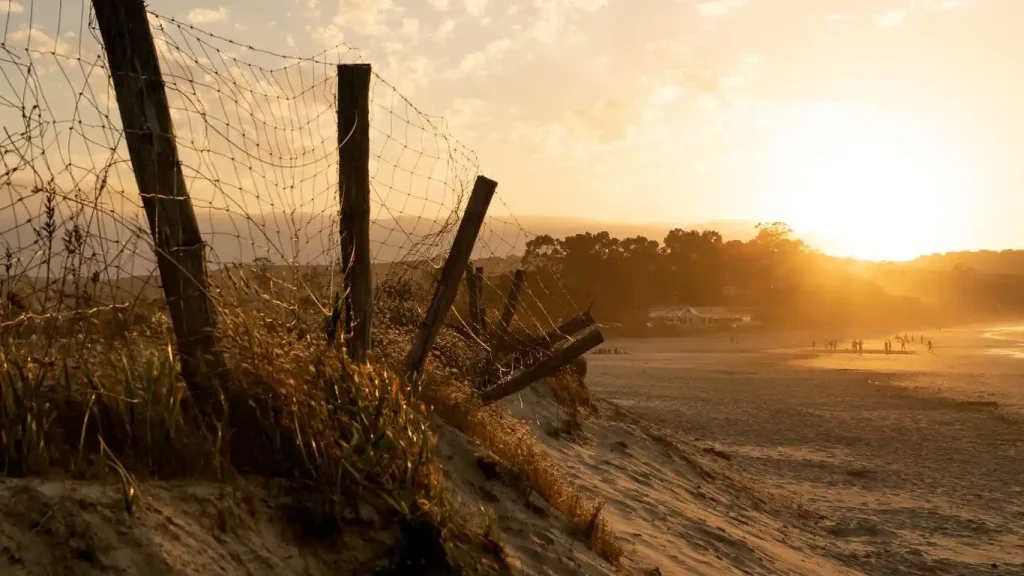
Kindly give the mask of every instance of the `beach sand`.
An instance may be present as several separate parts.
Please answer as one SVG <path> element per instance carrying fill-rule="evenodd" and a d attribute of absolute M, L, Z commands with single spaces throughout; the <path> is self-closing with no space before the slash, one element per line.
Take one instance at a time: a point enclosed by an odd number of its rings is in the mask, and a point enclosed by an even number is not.
<path fill-rule="evenodd" d="M 1024 574 L 1024 358 L 1020 327 L 950 329 L 925 333 L 935 344 L 934 354 L 918 343 L 905 355 L 812 353 L 809 334 L 747 335 L 732 343 L 727 335 L 702 338 L 610 341 L 606 346 L 626 353 L 591 355 L 587 382 L 594 394 L 611 402 L 609 414 L 621 408 L 635 423 L 620 425 L 636 439 L 644 426 L 660 429 L 677 450 L 713 456 L 677 465 L 662 450 L 638 445 L 629 462 L 614 458 L 590 471 L 598 478 L 621 474 L 618 481 L 595 480 L 595 491 L 606 498 L 620 525 L 631 535 L 637 561 L 657 565 L 662 574 L 723 573 Z M 592 430 L 591 446 L 611 441 L 612 421 Z M 696 484 L 719 491 L 714 503 L 691 496 Z M 712 479 L 701 480 L 693 471 L 718 460 Z M 865 349 L 882 350 L 881 338 L 865 338 Z"/>

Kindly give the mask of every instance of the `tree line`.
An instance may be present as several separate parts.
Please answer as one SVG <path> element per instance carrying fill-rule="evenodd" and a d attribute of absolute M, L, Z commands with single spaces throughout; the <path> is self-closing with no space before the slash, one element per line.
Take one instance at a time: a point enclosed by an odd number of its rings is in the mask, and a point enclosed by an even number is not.
<path fill-rule="evenodd" d="M 562 238 L 541 235 L 527 242 L 523 262 L 533 275 L 559 281 L 565 286 L 570 298 L 577 302 L 593 302 L 593 313 L 606 321 L 619 322 L 638 321 L 653 306 L 689 305 L 698 306 L 741 305 L 759 305 L 786 287 L 790 268 L 809 250 L 802 241 L 793 237 L 791 229 L 782 222 L 758 224 L 756 235 L 750 241 L 724 240 L 719 231 L 672 229 L 661 242 L 641 236 L 619 239 L 606 232 L 576 234 Z"/>
<path fill-rule="evenodd" d="M 753 239 L 725 241 L 719 231 L 673 229 L 660 241 L 644 237 L 616 238 L 605 232 L 575 234 L 558 239 L 546 234 L 529 240 L 522 260 L 534 285 L 564 285 L 568 302 L 585 307 L 591 304 L 593 313 L 600 321 L 637 325 L 646 324 L 650 308 L 662 306 L 727 306 L 754 310 L 755 318 L 776 326 L 819 328 L 891 328 L 899 330 L 914 326 L 936 326 L 1024 312 L 1019 294 L 1024 293 L 1024 275 L 1014 276 L 951 269 L 943 271 L 923 270 L 916 263 L 868 263 L 825 255 L 795 237 L 786 223 L 759 223 Z M 557 314 L 571 312 L 571 306 L 554 297 L 544 306 Z"/>

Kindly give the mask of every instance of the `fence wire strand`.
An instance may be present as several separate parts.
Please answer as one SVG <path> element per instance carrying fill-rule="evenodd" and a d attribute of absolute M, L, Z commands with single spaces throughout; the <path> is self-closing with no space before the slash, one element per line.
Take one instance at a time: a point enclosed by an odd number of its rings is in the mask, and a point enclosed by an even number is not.
<path fill-rule="evenodd" d="M 359 51 L 342 45 L 302 59 L 235 42 L 151 11 L 148 19 L 159 58 L 181 167 L 205 246 L 210 292 L 224 322 L 255 313 L 301 336 L 317 332 L 342 287 L 340 279 L 337 65 L 360 62 Z M 106 338 L 113 323 L 120 332 L 168 338 L 169 328 L 150 228 L 140 200 L 101 38 L 89 0 L 8 3 L 0 52 L 0 187 L 0 232 L 3 273 L 0 286 L 0 330 L 17 331 L 28 325 L 87 325 Z M 374 347 L 389 364 L 402 357 L 424 311 L 479 169 L 476 155 L 448 133 L 443 122 L 420 111 L 392 85 L 373 72 L 370 99 L 371 250 L 374 274 Z M 497 196 L 475 246 L 472 265 L 484 267 L 484 305 L 490 324 L 496 324 L 529 235 Z M 475 354 L 548 332 L 575 309 L 558 279 L 528 276 L 512 331 L 491 330 L 488 337 L 471 340 Z M 464 283 L 448 321 L 451 339 L 472 332 Z"/>

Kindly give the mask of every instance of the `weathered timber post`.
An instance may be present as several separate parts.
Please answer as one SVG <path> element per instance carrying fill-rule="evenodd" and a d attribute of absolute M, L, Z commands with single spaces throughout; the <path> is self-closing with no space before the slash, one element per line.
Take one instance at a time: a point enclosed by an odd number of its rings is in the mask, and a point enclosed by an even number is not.
<path fill-rule="evenodd" d="M 488 329 L 487 313 L 483 294 L 484 288 L 484 268 L 481 266 L 475 268 L 476 285 L 478 292 L 477 296 L 478 308 L 477 316 L 480 322 L 481 336 L 486 336 Z"/>
<path fill-rule="evenodd" d="M 603 342 L 603 336 L 597 328 L 583 334 L 580 338 L 557 350 L 550 356 L 484 391 L 481 396 L 481 400 L 484 405 L 490 404 L 526 388 L 533 383 L 554 374 L 563 367 Z"/>
<path fill-rule="evenodd" d="M 483 336 L 482 326 L 480 316 L 480 304 L 479 300 L 480 294 L 479 288 L 477 283 L 478 279 L 472 268 L 467 265 L 466 276 L 466 284 L 468 295 L 469 314 L 471 327 L 473 334 L 478 337 Z"/>
<path fill-rule="evenodd" d="M 370 145 L 369 120 L 369 99 L 371 68 L 369 64 L 344 64 L 337 67 L 338 89 L 338 124 L 341 255 L 342 270 L 346 289 L 345 306 L 345 331 L 348 353 L 356 362 L 366 362 L 371 340 L 372 280 L 372 264 L 370 254 L 370 206 L 369 153 Z"/>
<path fill-rule="evenodd" d="M 497 182 L 478 175 L 451 248 L 447 256 L 431 302 L 418 331 L 413 340 L 405 365 L 405 376 L 407 382 L 415 381 L 422 372 L 427 356 L 439 329 L 454 302 L 462 275 L 466 269 L 472 250 L 496 189 Z"/>
<path fill-rule="evenodd" d="M 517 269 L 514 274 L 513 280 L 508 293 L 502 315 L 500 319 L 501 323 L 501 330 L 506 333 L 510 328 L 519 304 L 521 290 L 525 279 L 525 270 L 521 269 Z"/>
<path fill-rule="evenodd" d="M 549 351 L 562 342 L 569 339 L 574 335 L 594 325 L 595 321 L 589 312 L 584 312 L 569 319 L 557 327 L 542 335 L 534 337 L 519 343 L 518 348 L 513 349 L 508 344 L 496 346 L 495 358 L 499 363 L 506 356 L 519 350 L 526 351 L 538 350 L 543 351 Z"/>
<path fill-rule="evenodd" d="M 220 397 L 216 379 L 226 376 L 225 362 L 216 342 L 217 313 L 209 293 L 204 261 L 204 245 L 182 171 L 160 67 L 143 0 L 92 0 L 104 46 L 134 174 L 153 239 L 162 286 L 172 320 L 184 379 L 193 397 L 200 407 L 216 410 Z"/>

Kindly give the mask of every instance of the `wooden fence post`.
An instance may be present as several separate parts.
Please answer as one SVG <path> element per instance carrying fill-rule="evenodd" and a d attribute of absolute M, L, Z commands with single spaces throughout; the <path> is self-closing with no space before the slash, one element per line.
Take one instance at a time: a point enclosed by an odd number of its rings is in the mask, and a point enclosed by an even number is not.
<path fill-rule="evenodd" d="M 533 383 L 554 374 L 560 369 L 588 351 L 598 346 L 604 341 L 601 333 L 597 328 L 583 334 L 580 338 L 561 348 L 554 351 L 552 355 L 484 391 L 481 396 L 482 405 L 490 404 L 526 388 Z"/>
<path fill-rule="evenodd" d="M 514 274 L 513 280 L 509 290 L 501 318 L 501 331 L 508 332 L 512 323 L 519 303 L 520 294 L 525 277 L 525 270 L 521 269 L 517 269 Z"/>
<path fill-rule="evenodd" d="M 495 346 L 494 355 L 496 361 L 500 363 L 506 356 L 520 350 L 524 351 L 539 350 L 549 351 L 561 342 L 586 329 L 596 323 L 589 312 L 584 312 L 569 319 L 560 325 L 546 333 L 523 341 L 514 341 L 508 338 L 504 344 Z M 517 345 L 517 348 L 512 348 L 512 345 Z"/>
<path fill-rule="evenodd" d="M 431 302 L 418 331 L 413 340 L 405 365 L 406 382 L 414 382 L 422 372 L 427 356 L 435 338 L 456 297 L 461 277 L 465 271 L 480 229 L 497 186 L 497 182 L 478 175 L 451 248 L 446 259 Z"/>
<path fill-rule="evenodd" d="M 197 403 L 202 408 L 218 410 L 220 399 L 217 380 L 226 376 L 225 361 L 216 341 L 217 313 L 209 293 L 204 260 L 204 244 L 180 164 L 167 98 L 154 42 L 143 0 L 92 0 L 104 46 L 135 178 L 152 235 L 162 287 L 172 320 L 184 380 Z"/>
<path fill-rule="evenodd" d="M 344 64 L 337 67 L 338 90 L 338 124 L 341 255 L 342 270 L 346 288 L 345 323 L 346 344 L 350 357 L 361 363 L 366 362 L 371 340 L 372 282 L 372 265 L 370 253 L 370 196 L 369 163 L 370 158 L 369 99 L 371 68 L 370 64 Z"/>

